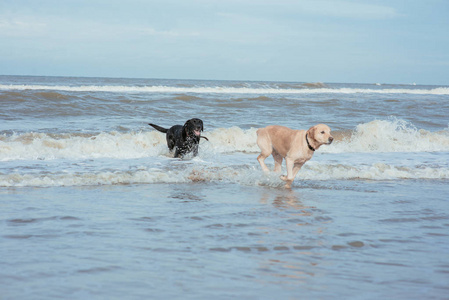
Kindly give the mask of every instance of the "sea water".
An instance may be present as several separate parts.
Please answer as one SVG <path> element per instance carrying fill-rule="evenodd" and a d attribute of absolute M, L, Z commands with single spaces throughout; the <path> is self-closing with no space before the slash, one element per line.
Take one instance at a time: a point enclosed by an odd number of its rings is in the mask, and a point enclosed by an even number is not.
<path fill-rule="evenodd" d="M 0 76 L 0 281 L 1 299 L 168 299 L 230 299 L 317 299 L 354 298 L 445 299 L 449 293 L 449 204 L 447 199 L 449 178 L 449 87 L 409 85 L 138 79 Z M 321 147 L 299 172 L 291 189 L 284 189 L 278 174 L 264 174 L 257 161 L 256 129 L 273 123 L 304 130 L 318 123 L 330 125 L 335 140 L 333 144 Z M 182 124 L 190 118 L 202 118 L 205 128 L 198 156 L 176 160 L 168 150 L 164 135 L 148 126 L 149 122 L 168 128 L 176 124 Z M 266 162 L 272 169 L 274 162 L 270 157 Z"/>

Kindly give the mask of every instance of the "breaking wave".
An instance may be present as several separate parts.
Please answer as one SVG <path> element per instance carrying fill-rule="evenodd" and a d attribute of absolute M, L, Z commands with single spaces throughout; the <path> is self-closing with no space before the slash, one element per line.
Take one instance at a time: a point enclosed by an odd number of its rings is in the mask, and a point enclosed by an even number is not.
<path fill-rule="evenodd" d="M 332 147 L 322 147 L 323 151 L 336 153 L 347 152 L 444 152 L 449 151 L 449 128 L 436 132 L 432 132 L 422 129 L 418 129 L 412 124 L 403 120 L 397 119 L 389 120 L 377 120 L 367 123 L 360 124 L 347 136 L 342 136 L 341 140 L 335 142 Z"/>
<path fill-rule="evenodd" d="M 128 133 L 108 132 L 95 135 L 83 134 L 66 134 L 30 133 L 7 135 L 0 135 L 0 161 L 21 160 L 81 159 L 111 158 L 120 159 L 128 159 L 159 156 L 161 155 L 170 156 L 166 146 L 165 135 L 155 131 L 141 131 Z M 359 125 L 354 129 L 340 134 L 335 132 L 336 141 L 330 146 L 322 146 L 319 151 L 325 153 L 386 152 L 442 152 L 449 151 L 449 129 L 434 132 L 418 129 L 411 124 L 402 120 L 377 120 Z M 209 142 L 202 140 L 200 146 L 203 152 L 209 152 L 214 154 L 240 152 L 247 153 L 255 153 L 259 151 L 256 141 L 256 128 L 247 129 L 245 130 L 238 127 L 217 129 L 203 134 L 209 138 Z"/>
<path fill-rule="evenodd" d="M 96 172 L 74 173 L 56 172 L 52 173 L 24 174 L 15 173 L 9 174 L 0 174 L 0 186 L 6 187 L 45 186 L 82 186 L 128 184 L 180 183 L 205 182 L 220 182 L 233 183 L 250 186 L 259 186 L 282 187 L 285 183 L 279 179 L 279 174 L 273 173 L 265 175 L 254 160 L 250 160 L 248 164 L 240 165 L 213 165 L 195 158 L 195 164 L 184 164 L 180 167 L 166 166 L 162 168 L 142 168 L 135 170 L 100 171 Z M 305 181 L 328 180 L 383 180 L 406 179 L 430 179 L 445 180 L 449 179 L 449 168 L 445 167 L 436 168 L 431 166 L 423 167 L 410 167 L 396 166 L 383 163 L 375 163 L 367 165 L 331 164 L 311 162 L 305 165 L 296 178 L 295 185 L 300 185 Z"/>
<path fill-rule="evenodd" d="M 270 86 L 250 87 L 215 86 L 208 87 L 200 86 L 167 86 L 163 85 L 147 86 L 134 86 L 116 85 L 97 86 L 93 85 L 71 86 L 33 85 L 10 85 L 0 84 L 0 90 L 7 90 L 11 91 L 20 90 L 34 90 L 57 91 L 84 92 L 138 93 L 197 93 L 242 94 L 358 94 L 412 94 L 449 95 L 449 87 L 439 87 L 430 89 L 410 88 L 377 88 L 373 89 L 367 88 L 329 88 L 322 84 L 303 84 L 293 88 L 274 87 Z"/>
<path fill-rule="evenodd" d="M 209 138 L 209 142 L 201 140 L 200 155 L 192 159 L 183 160 L 173 159 L 167 148 L 164 134 L 152 130 L 126 133 L 112 132 L 105 132 L 97 134 L 56 134 L 31 132 L 22 134 L 0 135 L 0 159 L 4 167 L 0 175 L 0 186 L 70 186 L 130 184 L 207 182 L 227 182 L 245 185 L 257 185 L 277 187 L 284 186 L 278 174 L 265 175 L 261 170 L 256 159 L 259 149 L 256 143 L 256 128 L 246 129 L 233 127 L 216 129 L 203 134 Z M 332 145 L 321 147 L 317 153 L 325 159 L 314 158 L 304 166 L 297 176 L 297 181 L 312 180 L 360 180 L 423 179 L 449 179 L 449 165 L 446 158 L 449 151 L 449 129 L 433 132 L 420 129 L 403 120 L 391 119 L 389 120 L 376 120 L 358 125 L 355 129 L 333 133 L 336 139 Z M 379 158 L 386 152 L 413 152 L 407 161 L 403 163 L 402 154 L 395 155 L 393 161 Z M 413 155 L 424 155 L 427 162 L 418 164 L 413 162 Z"/>
<path fill-rule="evenodd" d="M 102 133 L 96 135 L 82 134 L 66 134 L 28 133 L 16 135 L 0 135 L 0 161 L 23 160 L 79 159 L 95 159 L 99 158 L 130 159 L 164 155 L 169 156 L 169 152 L 166 145 L 165 135 L 156 131 L 121 133 L 116 132 Z M 256 129 L 243 130 L 237 127 L 214 130 L 203 134 L 209 138 L 210 142 L 202 140 L 200 146 L 203 150 L 215 153 L 240 152 L 254 152 L 258 150 L 256 143 Z"/>

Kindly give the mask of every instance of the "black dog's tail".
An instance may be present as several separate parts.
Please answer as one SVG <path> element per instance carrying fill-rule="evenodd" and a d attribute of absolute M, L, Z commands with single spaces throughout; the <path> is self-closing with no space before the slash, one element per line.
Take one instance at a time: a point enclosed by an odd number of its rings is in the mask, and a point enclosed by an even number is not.
<path fill-rule="evenodd" d="M 166 133 L 168 132 L 168 129 L 164 128 L 154 124 L 149 123 L 148 125 L 152 126 L 153 127 L 157 130 L 161 132 Z"/>

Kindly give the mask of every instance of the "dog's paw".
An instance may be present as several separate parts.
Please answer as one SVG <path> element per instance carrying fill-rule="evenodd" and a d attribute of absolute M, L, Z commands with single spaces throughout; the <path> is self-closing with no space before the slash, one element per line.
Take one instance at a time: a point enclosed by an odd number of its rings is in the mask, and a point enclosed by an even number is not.
<path fill-rule="evenodd" d="M 288 177 L 284 175 L 280 176 L 280 179 L 286 182 L 286 185 L 285 183 L 284 188 L 288 188 L 289 190 L 291 187 L 291 183 L 292 185 L 293 180 L 288 179 Z"/>

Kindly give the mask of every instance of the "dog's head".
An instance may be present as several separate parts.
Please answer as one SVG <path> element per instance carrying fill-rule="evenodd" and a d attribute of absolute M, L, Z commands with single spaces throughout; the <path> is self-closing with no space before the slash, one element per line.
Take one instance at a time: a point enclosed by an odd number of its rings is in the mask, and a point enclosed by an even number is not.
<path fill-rule="evenodd" d="M 332 135 L 331 134 L 331 130 L 328 125 L 323 124 L 319 124 L 314 126 L 313 126 L 307 131 L 307 135 L 309 140 L 314 148 L 317 149 L 322 145 L 324 144 L 328 145 L 332 143 L 333 139 Z"/>
<path fill-rule="evenodd" d="M 193 118 L 185 122 L 183 126 L 183 135 L 185 135 L 185 137 L 197 137 L 198 139 L 201 137 L 201 133 L 204 129 L 203 126 L 203 122 L 202 120 L 197 118 Z"/>

